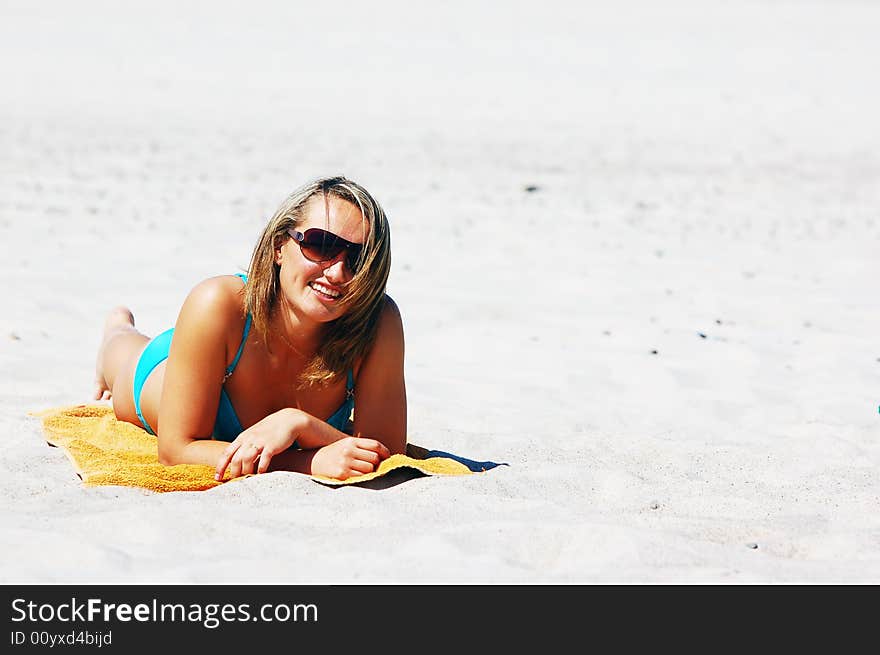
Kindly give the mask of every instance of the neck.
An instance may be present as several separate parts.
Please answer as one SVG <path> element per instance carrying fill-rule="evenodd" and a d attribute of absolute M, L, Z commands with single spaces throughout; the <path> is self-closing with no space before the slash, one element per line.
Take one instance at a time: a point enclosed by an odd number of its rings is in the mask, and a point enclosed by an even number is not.
<path fill-rule="evenodd" d="M 324 331 L 324 326 L 305 320 L 292 308 L 279 304 L 272 313 L 269 324 L 270 330 L 270 349 L 276 352 L 278 345 L 282 352 L 287 351 L 306 360 L 311 358 L 317 350 Z"/>

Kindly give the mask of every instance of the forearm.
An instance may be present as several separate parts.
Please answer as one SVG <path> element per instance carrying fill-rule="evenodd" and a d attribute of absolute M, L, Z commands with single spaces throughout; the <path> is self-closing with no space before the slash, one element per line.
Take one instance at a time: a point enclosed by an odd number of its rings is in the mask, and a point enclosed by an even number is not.
<path fill-rule="evenodd" d="M 178 464 L 199 464 L 215 467 L 229 445 L 229 443 L 210 439 L 196 440 L 179 450 L 176 457 L 167 458 L 161 462 L 167 466 Z M 293 447 L 274 456 L 269 464 L 269 471 L 275 471 L 280 470 L 297 472 L 312 475 L 311 463 L 318 448 L 303 450 Z"/>
<path fill-rule="evenodd" d="M 214 440 L 209 438 L 205 439 L 194 439 L 184 443 L 179 443 L 174 446 L 165 445 L 160 435 L 159 440 L 159 461 L 166 466 L 181 464 L 191 464 L 215 466 L 219 458 L 223 453 L 228 443 Z"/>
<path fill-rule="evenodd" d="M 326 422 L 299 410 L 293 410 L 300 413 L 296 422 L 296 445 L 305 450 L 321 448 L 349 436 L 330 425 Z"/>
<path fill-rule="evenodd" d="M 285 450 L 296 442 L 301 448 L 319 447 L 327 444 L 329 437 L 314 418 L 299 410 L 292 408 L 285 408 L 267 416 L 240 434 L 236 442 L 247 436 L 270 433 L 277 441 L 278 448 Z M 195 438 L 160 428 L 158 438 L 160 462 L 166 465 L 183 464 L 203 464 L 214 465 L 230 445 L 228 442 L 215 440 L 211 438 Z"/>

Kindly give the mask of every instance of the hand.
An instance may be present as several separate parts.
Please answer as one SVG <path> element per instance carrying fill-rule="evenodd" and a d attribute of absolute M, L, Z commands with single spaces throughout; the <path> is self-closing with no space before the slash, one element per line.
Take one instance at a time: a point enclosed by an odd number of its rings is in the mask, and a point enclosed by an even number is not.
<path fill-rule="evenodd" d="M 306 419 L 299 410 L 287 409 L 271 414 L 241 433 L 223 452 L 216 466 L 215 480 L 222 480 L 227 467 L 232 478 L 254 473 L 265 473 L 268 469 L 273 456 L 290 448 L 296 440 L 298 434 L 301 430 L 301 423 Z"/>
<path fill-rule="evenodd" d="M 311 462 L 311 470 L 312 474 L 343 480 L 352 477 L 372 472 L 377 468 L 381 461 L 390 456 L 390 450 L 380 442 L 373 439 L 358 437 L 345 437 L 317 450 Z"/>

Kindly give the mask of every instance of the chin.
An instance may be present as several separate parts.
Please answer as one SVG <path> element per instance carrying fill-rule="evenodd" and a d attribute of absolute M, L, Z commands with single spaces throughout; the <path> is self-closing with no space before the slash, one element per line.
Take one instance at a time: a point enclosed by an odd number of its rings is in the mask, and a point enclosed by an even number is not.
<path fill-rule="evenodd" d="M 312 298 L 306 309 L 308 317 L 317 322 L 330 322 L 340 317 L 344 313 L 338 308 L 334 308 L 325 306 L 318 300 Z"/>

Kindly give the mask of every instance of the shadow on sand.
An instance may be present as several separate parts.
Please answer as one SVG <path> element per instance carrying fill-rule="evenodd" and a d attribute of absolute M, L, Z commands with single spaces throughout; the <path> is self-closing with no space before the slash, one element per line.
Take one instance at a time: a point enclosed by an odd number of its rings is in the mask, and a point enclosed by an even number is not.
<path fill-rule="evenodd" d="M 510 466 L 506 463 L 498 463 L 490 461 L 479 461 L 470 459 L 444 451 L 431 450 L 408 443 L 406 455 L 415 459 L 428 459 L 434 457 L 440 457 L 454 460 L 466 466 L 473 472 L 485 472 L 499 466 Z M 355 486 L 368 489 L 381 490 L 389 488 L 416 478 L 427 477 L 425 473 L 413 468 L 402 467 L 395 469 L 380 477 L 360 483 L 339 486 Z"/>

